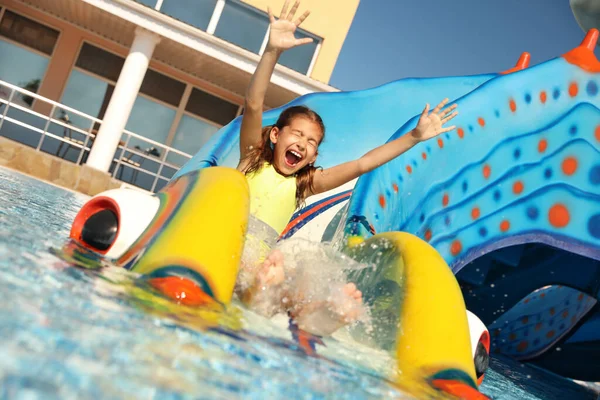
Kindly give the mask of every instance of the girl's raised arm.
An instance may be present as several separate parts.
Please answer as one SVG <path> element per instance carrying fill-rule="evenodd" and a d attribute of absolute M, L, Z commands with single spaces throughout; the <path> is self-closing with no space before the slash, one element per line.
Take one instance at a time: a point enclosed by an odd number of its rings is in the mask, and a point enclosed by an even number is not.
<path fill-rule="evenodd" d="M 260 145 L 261 139 L 263 106 L 266 92 L 277 61 L 282 52 L 297 46 L 312 42 L 312 38 L 296 39 L 294 35 L 295 30 L 308 16 L 311 12 L 307 11 L 294 21 L 292 21 L 301 1 L 297 0 L 288 13 L 290 0 L 286 0 L 281 11 L 280 18 L 276 21 L 269 7 L 268 11 L 270 23 L 269 41 L 258 65 L 252 77 L 245 96 L 244 111 L 240 133 L 240 163 L 244 160 L 253 147 Z"/>
<path fill-rule="evenodd" d="M 338 187 L 390 161 L 408 150 L 418 143 L 432 138 L 442 133 L 452 131 L 456 126 L 444 127 L 442 126 L 457 115 L 456 104 L 443 109 L 449 99 L 445 99 L 429 113 L 429 104 L 427 104 L 420 117 L 415 129 L 392 141 L 370 151 L 357 160 L 350 161 L 315 173 L 313 183 L 313 189 L 309 195 L 321 193 Z"/>

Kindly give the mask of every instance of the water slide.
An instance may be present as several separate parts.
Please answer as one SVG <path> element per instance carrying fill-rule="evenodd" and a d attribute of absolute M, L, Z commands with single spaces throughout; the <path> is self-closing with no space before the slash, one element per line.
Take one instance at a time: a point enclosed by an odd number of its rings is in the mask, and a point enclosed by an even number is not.
<path fill-rule="evenodd" d="M 365 152 L 412 129 L 425 103 L 436 103 L 446 96 L 459 104 L 458 130 L 419 145 L 391 162 L 337 190 L 318 196 L 295 214 L 281 238 L 306 237 L 331 242 L 358 260 L 378 266 L 376 276 L 354 276 L 366 299 L 382 316 L 392 310 L 392 322 L 400 320 L 403 328 L 391 336 L 400 366 L 412 366 L 437 389 L 450 390 L 459 382 L 474 390 L 477 378 L 472 355 L 482 338 L 470 336 L 465 312 L 451 311 L 466 306 L 491 327 L 493 351 L 537 363 L 546 368 L 578 379 L 599 380 L 597 368 L 561 369 L 560 364 L 591 362 L 590 353 L 599 349 L 598 310 L 600 266 L 600 98 L 598 91 L 600 64 L 592 52 L 599 34 L 592 29 L 580 46 L 562 56 L 528 69 L 528 54 L 524 54 L 515 67 L 501 73 L 463 77 L 400 80 L 370 90 L 342 93 L 320 93 L 303 96 L 286 105 L 303 104 L 315 109 L 324 119 L 327 130 L 317 163 L 324 168 L 362 156 Z M 83 206 L 74 223 L 70 237 L 111 258 L 121 265 L 147 277 L 157 289 L 177 300 L 193 305 L 229 302 L 247 222 L 247 190 L 244 179 L 232 169 L 238 162 L 239 117 L 221 130 L 173 178 L 172 182 L 155 196 L 117 192 L 101 194 Z M 263 123 L 272 124 L 283 108 L 266 111 Z M 489 292 L 490 282 L 497 282 L 504 292 Z M 451 338 L 439 336 L 444 326 Z M 225 246 L 220 252 L 202 251 Z M 459 279 L 464 295 L 460 291 L 453 274 Z M 461 345 L 444 346 L 454 339 Z"/>
<path fill-rule="evenodd" d="M 598 33 L 590 31 L 583 43 L 566 54 L 528 69 L 528 55 L 524 54 L 515 67 L 502 73 L 464 77 L 401 80 L 369 90 L 348 93 L 314 94 L 297 99 L 291 104 L 305 104 L 321 113 L 328 131 L 317 163 L 325 168 L 358 157 L 371 148 L 402 135 L 413 128 L 423 105 L 448 97 L 459 104 L 460 115 L 455 119 L 458 129 L 437 139 L 421 144 L 384 166 L 360 178 L 355 184 L 322 196 L 295 214 L 283 237 L 314 237 L 316 231 L 329 240 L 345 240 L 356 237 L 367 238 L 381 232 L 400 231 L 415 234 L 431 244 L 442 256 L 470 293 L 465 295 L 468 307 L 493 328 L 503 329 L 500 325 L 535 315 L 539 336 L 528 341 L 528 330 L 504 330 L 512 346 L 495 346 L 496 351 L 525 360 L 533 360 L 555 352 L 557 346 L 573 337 L 596 351 L 600 343 L 600 334 L 592 336 L 590 326 L 597 323 L 597 304 L 600 294 L 600 98 L 598 92 L 600 64 L 593 55 Z M 226 127 L 191 160 L 177 175 L 212 165 L 236 165 L 238 158 L 239 118 Z M 552 330 L 551 298 L 557 297 L 556 285 L 565 285 L 583 296 L 585 304 Z M 519 310 L 520 305 L 536 290 L 548 291 L 545 305 Z M 599 380 L 599 366 L 571 374 L 574 378 Z M 265 112 L 265 124 L 273 123 L 282 109 Z M 564 373 L 558 362 L 543 361 L 542 366 Z M 561 361 L 574 354 L 563 343 Z M 584 350 L 576 357 L 583 362 Z M 507 268 L 503 278 L 496 276 Z"/>

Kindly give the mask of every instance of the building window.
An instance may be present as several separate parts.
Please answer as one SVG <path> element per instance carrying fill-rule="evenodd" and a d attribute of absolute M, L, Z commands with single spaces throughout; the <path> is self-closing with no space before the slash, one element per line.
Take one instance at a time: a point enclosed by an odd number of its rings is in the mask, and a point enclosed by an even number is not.
<path fill-rule="evenodd" d="M 49 56 L 53 52 L 59 33 L 55 30 L 23 17 L 10 11 L 6 10 L 0 23 L 0 80 L 7 82 L 33 92 L 37 92 L 45 75 L 49 61 Z M 38 146 L 40 135 L 29 128 L 9 121 L 4 121 L 0 130 L 1 135 L 33 147 Z M 1 103 L 0 108 L 2 112 L 7 112 L 7 117 L 13 118 L 34 128 L 43 129 L 45 125 L 44 119 L 15 107 L 6 110 Z M 13 104 L 26 108 L 33 107 L 34 98 L 27 95 L 15 94 L 12 99 Z M 8 88 L 0 85 L 0 98 L 7 99 L 12 91 Z"/>
<path fill-rule="evenodd" d="M 40 55 L 32 52 L 24 48 L 0 39 L 0 80 L 2 80 L 26 89 L 33 92 L 37 92 L 46 71 L 49 61 L 46 57 Z M 8 97 L 10 92 L 8 89 L 0 88 L 0 96 L 4 98 Z M 27 106 L 31 106 L 33 102 L 32 97 L 23 96 L 24 101 Z"/>
<path fill-rule="evenodd" d="M 196 88 L 193 88 L 185 108 L 185 112 L 179 124 L 171 146 L 179 150 L 194 155 L 220 128 L 220 127 L 227 124 L 236 117 L 239 106 L 200 90 Z M 180 166 L 189 160 L 175 154 L 170 154 L 168 158 L 168 162 Z"/>
<path fill-rule="evenodd" d="M 0 22 L 0 79 L 8 82 L 33 92 L 37 92 L 47 69 L 49 61 L 49 57 L 52 53 L 59 36 L 59 32 L 29 19 L 6 10 Z M 31 107 L 34 99 L 29 96 L 20 96 L 22 105 Z M 4 98 L 10 94 L 6 88 L 0 88 L 0 96 Z"/>
<path fill-rule="evenodd" d="M 140 89 L 140 92 L 176 107 L 178 106 L 186 86 L 184 83 L 174 79 L 150 69 L 148 69 L 145 76 Z"/>
<path fill-rule="evenodd" d="M 238 106 L 227 101 L 195 88 L 194 87 L 191 94 L 185 109 L 186 111 L 221 125 L 225 125 L 235 118 L 237 114 Z"/>
<path fill-rule="evenodd" d="M 259 55 L 264 42 L 268 39 L 266 36 L 269 24 L 268 16 L 262 11 L 236 0 L 223 0 L 221 11 L 216 10 L 216 5 L 221 0 L 163 0 L 159 11 L 202 30 L 206 31 L 213 16 L 215 17 L 209 33 L 224 40 Z M 284 53 L 278 63 L 303 74 L 308 74 L 320 39 L 304 31 L 298 30 L 295 35 L 299 38 L 311 37 L 315 39 L 313 43 L 289 50 Z M 153 7 L 157 0 L 135 0 Z M 216 27 L 213 34 L 212 30 L 216 21 Z"/>
<path fill-rule="evenodd" d="M 167 137 L 175 116 L 176 110 L 154 100 L 138 95 L 126 125 L 126 129 L 132 132 L 160 143 L 165 144 Z M 150 145 L 146 142 L 142 142 L 136 139 L 131 139 L 129 143 L 129 148 L 139 145 L 144 150 Z"/>
<path fill-rule="evenodd" d="M 310 66 L 319 42 L 318 39 L 304 33 L 297 31 L 295 36 L 299 39 L 309 37 L 313 37 L 313 42 L 309 44 L 304 45 L 285 51 L 281 56 L 278 63 L 289 68 L 306 75 L 309 71 Z"/>
<path fill-rule="evenodd" d="M 76 62 L 76 66 L 82 69 L 107 79 L 113 82 L 117 81 L 125 60 L 121 57 L 106 51 L 85 42 L 82 47 L 78 58 Z M 148 68 L 141 86 L 140 92 L 171 105 L 177 107 L 185 89 L 185 84 Z"/>
<path fill-rule="evenodd" d="M 225 4 L 217 26 L 215 32 L 215 36 L 237 45 L 243 48 L 258 54 L 259 53 L 266 34 L 269 23 L 267 15 L 236 2 L 228 1 Z"/>
<path fill-rule="evenodd" d="M 193 155 L 198 152 L 203 145 L 207 143 L 210 138 L 219 130 L 219 126 L 188 114 L 183 115 L 172 143 L 171 147 L 189 154 Z M 188 159 L 173 153 L 168 156 L 169 162 L 178 166 L 182 166 Z"/>
<path fill-rule="evenodd" d="M 112 81 L 116 82 L 118 78 L 125 61 L 123 58 L 94 46 L 88 43 L 84 43 L 81 48 L 80 52 L 75 65 L 80 68 Z"/>
<path fill-rule="evenodd" d="M 237 114 L 238 106 L 220 98 L 195 88 L 191 92 L 172 143 L 168 143 L 168 136 L 187 84 L 148 68 L 125 129 L 160 143 L 172 146 L 182 151 L 194 153 L 222 126 L 230 122 Z M 62 102 L 68 106 L 75 108 L 99 119 L 103 118 L 125 59 L 85 42 L 81 49 L 63 96 Z M 89 129 L 89 121 L 80 120 L 75 116 L 71 116 L 72 123 L 84 129 Z M 129 148 L 138 145 L 144 149 L 150 145 L 132 138 L 129 144 Z"/>
<path fill-rule="evenodd" d="M 160 9 L 161 12 L 181 21 L 205 31 L 207 28 L 216 6 L 217 0 L 164 0 Z"/>
<path fill-rule="evenodd" d="M 90 75 L 84 72 L 75 69 L 71 73 L 60 103 L 99 119 L 103 118 L 114 89 L 114 85 L 106 81 Z M 75 115 L 69 115 L 69 119 L 73 125 L 85 130 L 89 130 L 91 123 L 89 119 Z"/>
<path fill-rule="evenodd" d="M 0 35 L 38 51 L 47 55 L 51 55 L 59 36 L 59 32 L 53 29 L 38 23 L 34 21 L 14 13 L 10 11 L 6 11 L 0 23 Z"/>

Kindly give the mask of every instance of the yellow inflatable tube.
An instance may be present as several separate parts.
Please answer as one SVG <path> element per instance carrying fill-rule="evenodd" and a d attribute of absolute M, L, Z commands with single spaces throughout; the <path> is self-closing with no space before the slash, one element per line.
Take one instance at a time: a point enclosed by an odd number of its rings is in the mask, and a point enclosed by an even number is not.
<path fill-rule="evenodd" d="M 472 356 L 469 330 L 465 304 L 458 284 L 452 272 L 438 252 L 426 242 L 411 234 L 400 232 L 389 232 L 376 235 L 363 242 L 360 238 L 354 237 L 349 239 L 347 253 L 358 261 L 375 264 L 375 270 L 382 271 L 376 282 L 372 278 L 367 276 L 356 282 L 360 289 L 368 296 L 369 290 L 366 286 L 378 284 L 383 280 L 393 280 L 399 284 L 401 301 L 397 302 L 399 309 L 394 310 L 399 317 L 395 339 L 395 352 L 400 373 L 399 378 L 403 383 L 427 380 L 435 386 L 437 381 L 437 387 L 447 392 L 448 387 L 439 387 L 445 382 L 460 380 L 476 392 L 476 374 Z M 463 387 L 461 390 L 473 391 Z"/>
<path fill-rule="evenodd" d="M 160 207 L 153 220 L 141 236 L 120 259 L 118 263 L 145 277 L 150 284 L 178 302 L 189 305 L 201 305 L 216 301 L 222 304 L 230 303 L 236 280 L 247 228 L 249 208 L 249 191 L 245 176 L 234 169 L 222 167 L 212 167 L 180 177 L 159 193 Z"/>

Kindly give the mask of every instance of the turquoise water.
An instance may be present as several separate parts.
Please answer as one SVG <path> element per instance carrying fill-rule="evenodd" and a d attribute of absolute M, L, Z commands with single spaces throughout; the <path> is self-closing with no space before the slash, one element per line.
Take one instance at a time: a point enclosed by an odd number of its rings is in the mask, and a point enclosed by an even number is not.
<path fill-rule="evenodd" d="M 391 361 L 387 356 L 359 346 L 331 340 L 316 345 L 319 356 L 310 356 L 294 341 L 285 321 L 267 321 L 235 306 L 229 314 L 216 316 L 226 328 L 206 330 L 202 321 L 208 314 L 199 315 L 187 309 L 166 305 L 134 285 L 130 274 L 109 266 L 100 271 L 77 267 L 64 260 L 82 256 L 72 245 L 65 248 L 71 221 L 86 197 L 38 181 L 0 167 L 0 338 L 2 353 L 0 360 L 0 398 L 21 399 L 116 398 L 139 399 L 157 398 L 164 399 L 195 398 L 212 399 L 257 398 L 286 398 L 300 399 L 343 398 L 354 399 L 409 398 L 380 376 L 391 369 Z M 481 391 L 495 399 L 596 399 L 597 395 L 572 382 L 508 360 L 493 360 Z"/>

